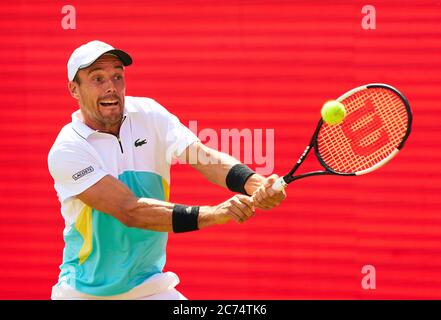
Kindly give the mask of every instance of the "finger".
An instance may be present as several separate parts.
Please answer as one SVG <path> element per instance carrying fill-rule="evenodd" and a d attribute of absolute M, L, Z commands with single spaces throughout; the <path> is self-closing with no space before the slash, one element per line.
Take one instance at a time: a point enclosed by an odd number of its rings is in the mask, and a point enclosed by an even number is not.
<path fill-rule="evenodd" d="M 250 218 L 250 217 L 254 215 L 254 210 L 245 204 L 238 200 L 233 203 L 233 204 L 241 213 L 242 214 L 242 218 L 246 220 Z"/>
<path fill-rule="evenodd" d="M 279 191 L 271 189 L 273 192 L 273 197 L 275 197 L 277 199 L 283 200 L 285 199 L 287 195 L 285 189 L 283 189 Z"/>
<path fill-rule="evenodd" d="M 279 177 L 278 175 L 274 174 L 272 174 L 272 175 L 268 177 L 264 183 L 265 188 L 268 188 L 272 186 Z"/>
<path fill-rule="evenodd" d="M 235 212 L 239 212 L 241 218 L 245 220 L 246 220 L 254 214 L 254 211 L 248 205 L 241 202 L 237 199 L 232 203 L 236 210 Z"/>
<path fill-rule="evenodd" d="M 268 194 L 263 191 L 264 192 L 256 192 L 255 196 L 256 198 L 255 203 L 260 207 L 258 208 L 264 209 L 266 210 L 271 209 L 279 205 L 283 199 L 284 195 L 282 194 L 278 194 L 272 197 L 269 197 Z"/>
<path fill-rule="evenodd" d="M 258 196 L 259 200 L 260 208 L 266 210 L 267 210 L 272 208 L 272 205 L 269 200 L 264 198 L 264 194 L 260 193 Z"/>
<path fill-rule="evenodd" d="M 271 188 L 264 188 L 266 189 L 262 190 L 262 198 L 263 200 L 267 200 L 274 201 L 272 200 L 279 201 L 279 202 L 285 199 L 286 198 L 286 194 L 285 190 L 278 191 L 274 190 Z"/>
<path fill-rule="evenodd" d="M 273 208 L 273 205 L 266 202 L 262 202 L 261 205 L 261 209 L 268 210 Z"/>
<path fill-rule="evenodd" d="M 282 193 L 278 194 L 274 195 L 276 196 L 264 198 L 261 202 L 264 205 L 274 207 L 279 205 L 285 198 L 286 197 L 284 193 Z"/>
<path fill-rule="evenodd" d="M 265 194 L 264 198 L 272 198 L 280 196 L 280 193 L 281 195 L 282 191 L 275 190 L 271 187 L 266 187 L 264 190 Z"/>
<path fill-rule="evenodd" d="M 249 207 L 244 203 L 243 203 L 236 197 L 234 197 L 230 203 L 234 211 L 238 216 L 239 218 L 243 219 L 252 213 L 249 213 L 245 214 L 245 212 L 252 212 L 250 207 Z"/>
<path fill-rule="evenodd" d="M 261 209 L 262 205 L 257 199 L 253 198 L 253 203 L 254 201 L 255 208 Z"/>
<path fill-rule="evenodd" d="M 272 200 L 266 200 L 262 203 L 266 208 L 271 209 L 279 205 L 280 203 L 280 201 Z"/>
<path fill-rule="evenodd" d="M 273 189 L 261 189 L 259 190 L 258 191 L 258 197 L 260 201 L 260 204 L 266 206 L 270 206 L 275 202 L 277 201 L 268 191 Z"/>
<path fill-rule="evenodd" d="M 262 208 L 263 206 L 262 199 L 263 201 L 262 196 L 258 189 L 253 195 L 253 201 L 255 206 L 259 208 Z"/>
<path fill-rule="evenodd" d="M 253 198 L 248 196 L 242 195 L 238 195 L 237 198 L 240 202 L 246 204 L 250 209 L 250 210 L 254 211 L 255 210 L 254 201 L 253 203 Z"/>
<path fill-rule="evenodd" d="M 240 223 L 244 222 L 244 220 L 240 211 L 232 204 L 231 204 L 228 209 L 228 214 L 231 218 L 232 219 L 238 223 Z"/>
<path fill-rule="evenodd" d="M 284 190 L 283 189 L 280 196 L 282 201 L 286 199 L 287 197 L 286 191 Z"/>
<path fill-rule="evenodd" d="M 260 202 L 256 200 L 255 203 L 256 207 L 263 210 L 267 210 L 271 208 L 265 203 L 261 201 Z"/>

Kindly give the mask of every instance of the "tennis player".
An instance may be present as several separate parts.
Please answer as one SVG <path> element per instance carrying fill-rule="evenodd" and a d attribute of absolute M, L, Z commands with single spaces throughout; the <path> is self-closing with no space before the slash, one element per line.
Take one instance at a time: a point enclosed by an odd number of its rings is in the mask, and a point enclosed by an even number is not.
<path fill-rule="evenodd" d="M 284 191 L 273 191 L 270 186 L 279 177 L 275 175 L 265 178 L 230 156 L 207 147 L 173 115 L 153 99 L 125 96 L 125 67 L 132 63 L 132 58 L 125 52 L 100 41 L 92 41 L 77 48 L 72 54 L 68 62 L 68 87 L 72 97 L 78 101 L 79 109 L 72 114 L 72 122 L 62 128 L 48 155 L 48 165 L 61 206 L 61 211 L 65 221 L 64 237 L 65 245 L 58 283 L 52 287 L 52 299 L 186 299 L 183 295 L 175 289 L 180 280 L 174 272 L 163 272 L 166 256 L 166 247 L 168 232 L 189 232 L 220 224 L 225 224 L 231 220 L 241 223 L 255 216 L 255 208 L 270 209 L 278 205 L 286 196 Z M 205 160 L 190 164 L 211 182 L 229 189 L 238 194 L 215 206 L 182 205 L 169 203 L 170 164 L 174 158 L 189 162 L 190 154 L 203 154 Z"/>

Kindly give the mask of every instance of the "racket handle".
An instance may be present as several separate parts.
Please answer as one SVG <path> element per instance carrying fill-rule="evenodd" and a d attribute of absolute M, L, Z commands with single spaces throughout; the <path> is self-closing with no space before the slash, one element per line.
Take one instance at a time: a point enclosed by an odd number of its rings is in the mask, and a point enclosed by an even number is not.
<path fill-rule="evenodd" d="M 279 177 L 272 186 L 272 189 L 276 191 L 281 191 L 285 189 L 288 185 L 284 180 L 283 177 Z"/>

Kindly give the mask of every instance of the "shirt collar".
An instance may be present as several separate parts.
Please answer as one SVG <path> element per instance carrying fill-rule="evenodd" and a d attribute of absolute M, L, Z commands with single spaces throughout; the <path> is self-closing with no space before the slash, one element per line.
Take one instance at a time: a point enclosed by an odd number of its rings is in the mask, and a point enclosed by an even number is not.
<path fill-rule="evenodd" d="M 78 110 L 73 113 L 72 114 L 72 126 L 74 131 L 83 138 L 86 139 L 92 134 L 95 133 L 100 132 L 99 130 L 95 130 L 91 128 L 84 123 L 84 120 L 80 110 Z M 123 119 L 123 121 L 122 126 L 123 124 L 125 119 L 128 115 L 128 114 L 127 110 L 124 110 Z"/>

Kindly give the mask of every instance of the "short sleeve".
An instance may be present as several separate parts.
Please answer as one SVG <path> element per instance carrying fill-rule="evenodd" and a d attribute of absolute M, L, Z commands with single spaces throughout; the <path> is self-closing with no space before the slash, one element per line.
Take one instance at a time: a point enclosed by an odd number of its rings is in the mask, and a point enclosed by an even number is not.
<path fill-rule="evenodd" d="M 54 147 L 49 153 L 48 158 L 48 163 L 49 171 L 54 180 L 54 185 L 61 202 L 84 191 L 96 183 L 106 175 L 99 162 L 93 155 L 86 150 L 76 145 L 65 144 L 63 145 Z"/>
<path fill-rule="evenodd" d="M 176 158 L 182 154 L 188 146 L 195 142 L 200 141 L 198 137 L 189 129 L 181 123 L 177 117 L 168 111 L 156 101 L 152 100 L 153 106 L 156 112 L 157 119 L 156 124 L 160 132 L 161 136 L 165 138 L 166 149 L 166 153 L 167 161 L 171 162 L 172 159 Z"/>

